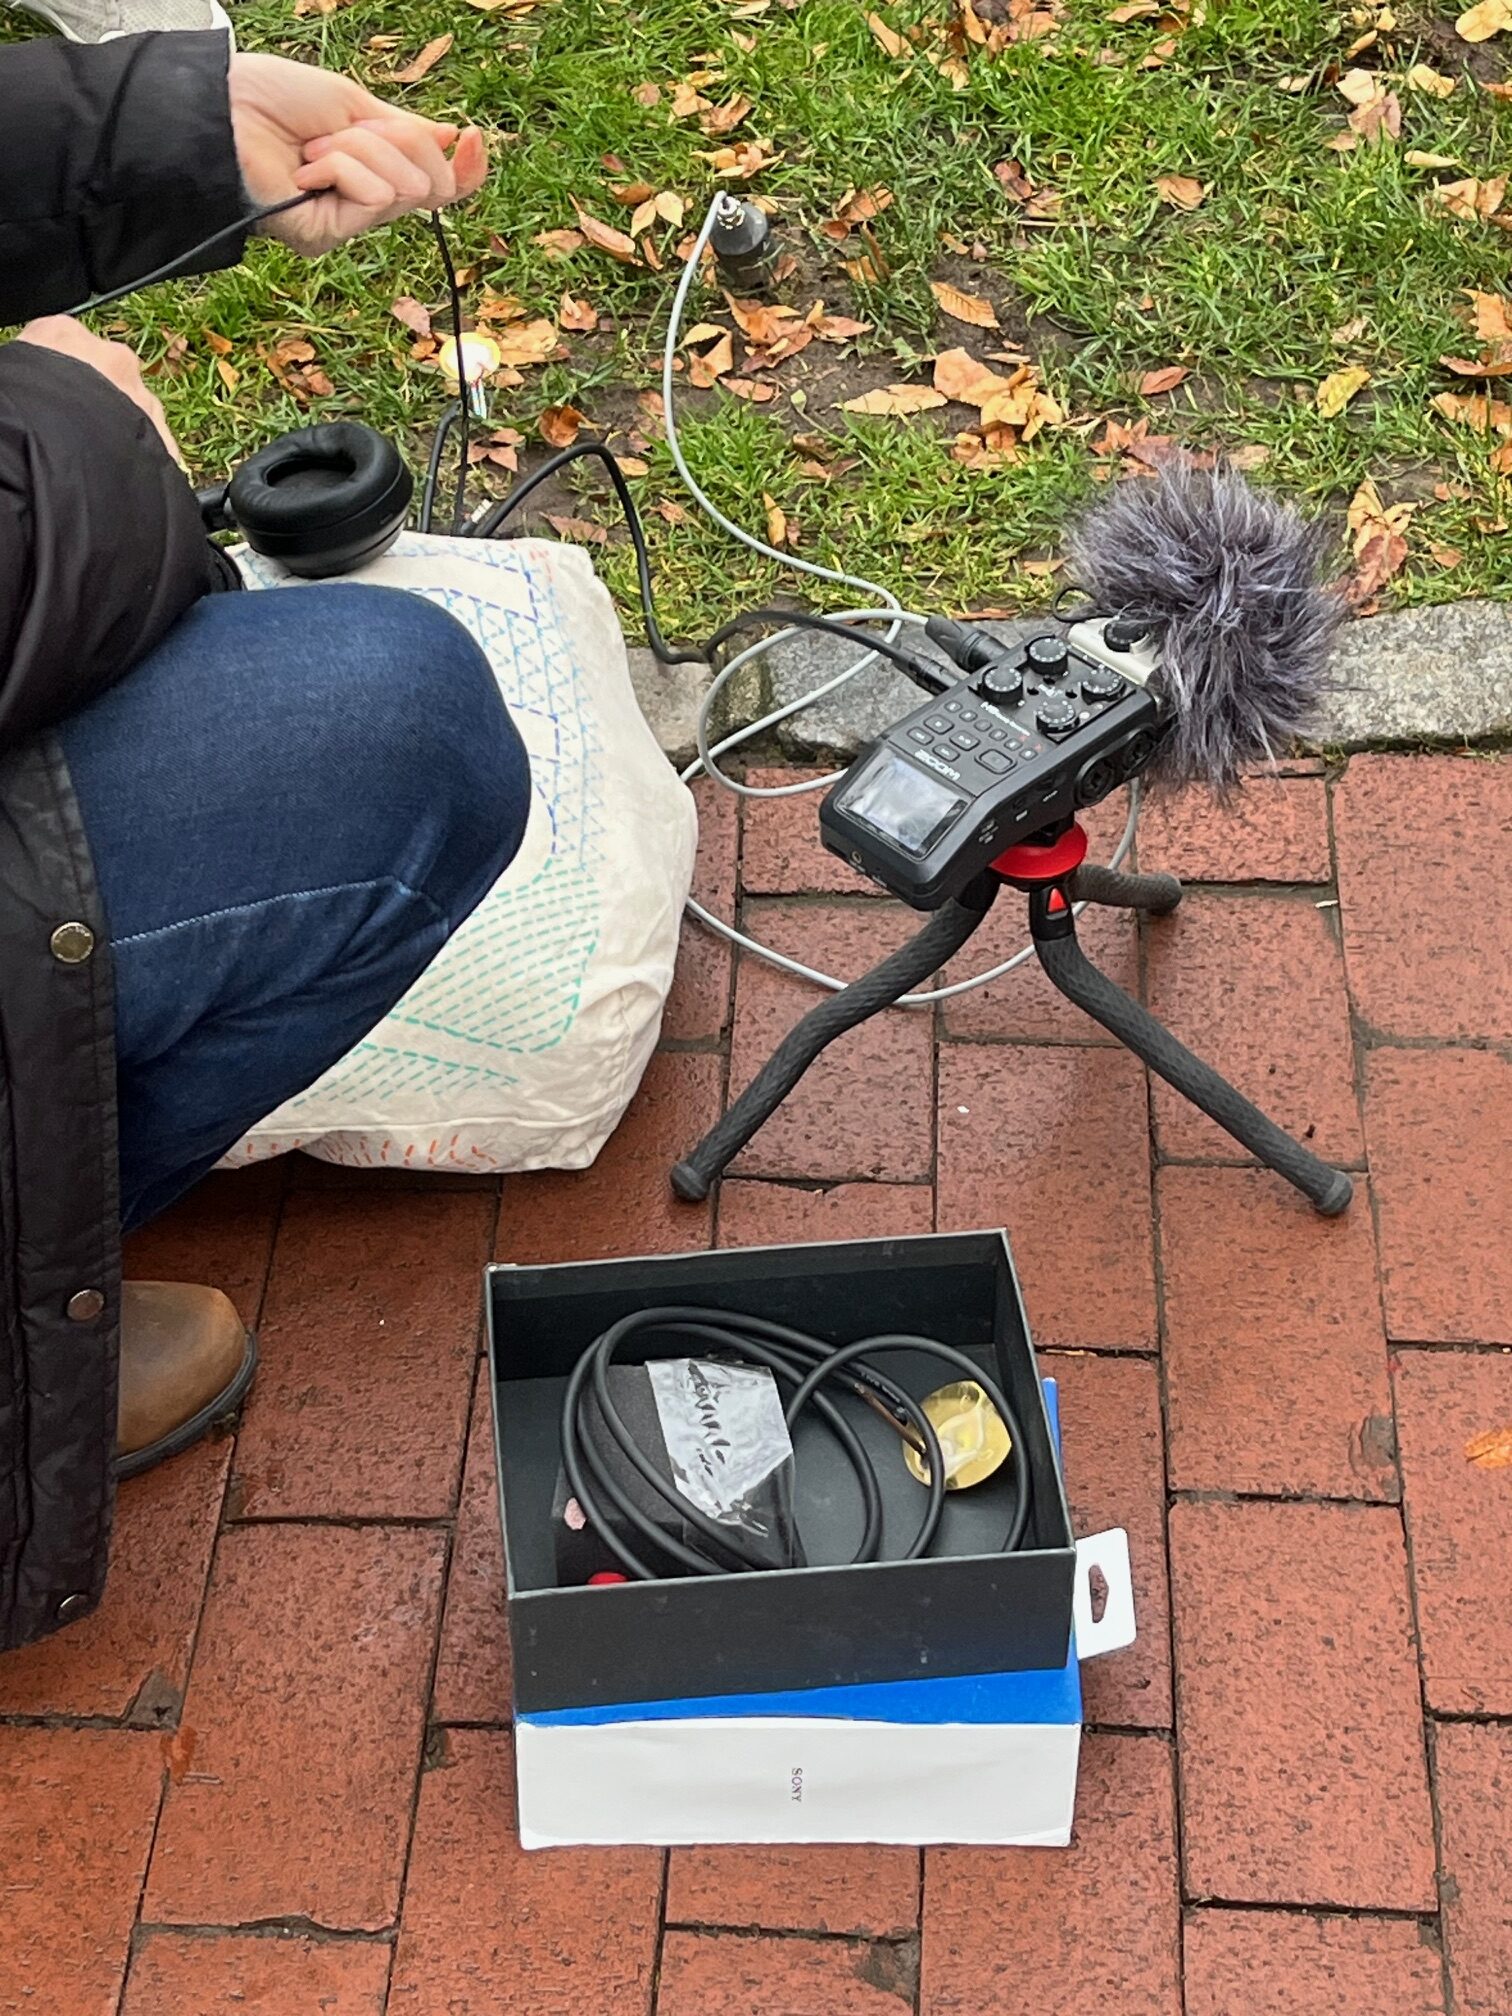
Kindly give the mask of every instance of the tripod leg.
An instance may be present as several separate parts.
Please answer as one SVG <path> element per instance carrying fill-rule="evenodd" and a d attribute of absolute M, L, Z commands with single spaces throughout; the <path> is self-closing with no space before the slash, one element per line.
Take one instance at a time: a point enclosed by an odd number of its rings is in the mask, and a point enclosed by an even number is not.
<path fill-rule="evenodd" d="M 1077 941 L 1069 908 L 1050 909 L 1051 891 L 1041 889 L 1031 896 L 1031 927 L 1039 962 L 1055 986 L 1272 1170 L 1303 1192 L 1323 1216 L 1339 1215 L 1349 1206 L 1353 1185 L 1348 1175 L 1322 1162 L 1284 1132 L 1208 1065 L 1193 1055 L 1166 1028 L 1089 962 Z"/>
<path fill-rule="evenodd" d="M 1093 864 L 1084 864 L 1072 876 L 1071 892 L 1073 900 L 1102 906 L 1141 910 L 1156 915 L 1167 914 L 1177 908 L 1183 893 L 1182 885 L 1176 877 L 1164 873 L 1132 874 Z"/>
<path fill-rule="evenodd" d="M 730 1161 L 743 1148 L 829 1043 L 931 977 L 972 935 L 991 906 L 999 884 L 986 877 L 961 897 L 942 906 L 913 938 L 855 982 L 820 1002 L 795 1025 L 730 1109 L 671 1174 L 672 1188 L 685 1201 L 701 1201 Z"/>

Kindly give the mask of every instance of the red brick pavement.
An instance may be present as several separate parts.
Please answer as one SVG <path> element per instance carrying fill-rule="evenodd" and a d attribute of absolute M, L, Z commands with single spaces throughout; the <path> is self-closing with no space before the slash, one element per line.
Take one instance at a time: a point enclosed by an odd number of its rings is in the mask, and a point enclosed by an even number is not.
<path fill-rule="evenodd" d="M 659 1054 L 633 1111 L 594 1171 L 478 1186 L 379 1184 L 296 1165 L 216 1181 L 132 1246 L 133 1272 L 218 1280 L 262 1326 L 265 1368 L 239 1432 L 124 1488 L 107 1601 L 84 1625 L 0 1664 L 0 2016 L 903 2016 L 1509 2016 L 1512 1971 L 1512 762 L 1384 756 L 1257 782 L 1232 814 L 1194 800 L 1149 815 L 1141 855 L 1202 885 L 1173 921 L 1100 924 L 1088 943 L 1249 1092 L 1365 1176 L 1352 1215 L 1325 1225 L 1022 971 L 985 998 L 873 1026 L 811 1080 L 707 1209 L 673 1204 L 665 1171 L 808 997 L 692 932 Z M 508 1678 L 488 1395 L 476 1358 L 477 1268 L 486 1251 L 522 1262 L 1003 1224 L 1016 1245 L 1034 1333 L 1061 1384 L 1069 1494 L 1079 1526 L 1130 1530 L 1142 1623 L 1138 1647 L 1087 1672 L 1088 1721 L 1076 1838 L 1070 1851 L 741 1849 L 524 1854 L 513 1840 Z M 707 802 L 700 894 L 791 947 L 853 968 L 899 936 L 898 912 L 853 888 L 812 843 L 812 800 L 736 809 Z M 1011 950 L 1018 924 L 1006 905 L 990 949 Z"/>

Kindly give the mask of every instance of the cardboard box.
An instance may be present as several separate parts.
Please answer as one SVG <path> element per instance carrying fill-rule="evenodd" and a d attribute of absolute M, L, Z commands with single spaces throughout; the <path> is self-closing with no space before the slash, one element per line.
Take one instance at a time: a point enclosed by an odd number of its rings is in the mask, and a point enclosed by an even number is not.
<path fill-rule="evenodd" d="M 1133 1642 L 1134 1620 L 1126 1535 L 1117 1530 L 1078 1543 L 1076 1640 L 1063 1665 L 1053 1669 L 519 1714 L 516 1727 L 519 1827 L 526 1849 L 589 1844 L 948 1843 L 1052 1847 L 1070 1842 L 1082 1728 L 1078 1661 Z M 1094 1565 L 1107 1582 L 1107 1603 L 1094 1623 L 1088 1583 Z M 1054 1384 L 1047 1381 L 1047 1403 L 1054 1419 Z"/>
<path fill-rule="evenodd" d="M 1054 1443 L 1006 1238 L 998 1231 L 488 1271 L 487 1304 L 517 1707 L 522 1719 L 595 1706 L 757 1695 L 1036 1670 L 1075 1674 L 1069 1659 L 1076 1556 Z M 745 1311 L 841 1342 L 890 1331 L 935 1337 L 970 1353 L 996 1376 L 1019 1417 L 1034 1500 L 1029 1526 L 1017 1552 L 999 1551 L 1008 1520 L 1009 1472 L 950 1498 L 930 1556 L 842 1566 L 860 1534 L 862 1509 L 853 1481 L 835 1485 L 833 1447 L 821 1428 L 801 1422 L 795 1432 L 798 1522 L 810 1567 L 761 1573 L 686 1577 L 605 1588 L 557 1587 L 550 1512 L 560 1458 L 560 1414 L 567 1377 L 579 1357 L 610 1324 L 634 1310 L 677 1305 Z M 860 1407 L 847 1410 L 873 1458 L 884 1501 L 883 1554 L 899 1554 L 917 1529 L 923 1494 L 904 1466 L 895 1431 Z M 944 1382 L 938 1361 L 897 1355 L 884 1368 L 918 1394 Z"/>

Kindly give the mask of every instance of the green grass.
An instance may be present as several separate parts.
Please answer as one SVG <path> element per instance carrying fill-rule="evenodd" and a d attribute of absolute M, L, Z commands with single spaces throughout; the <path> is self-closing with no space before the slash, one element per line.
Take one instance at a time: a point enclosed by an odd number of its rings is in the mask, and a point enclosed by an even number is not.
<path fill-rule="evenodd" d="M 429 0 L 359 0 L 329 16 L 294 20 L 287 0 L 236 0 L 239 40 L 347 68 L 382 91 L 384 71 L 449 29 L 455 46 L 424 82 L 394 94 L 427 113 L 477 120 L 494 138 L 495 166 L 485 193 L 450 225 L 457 256 L 485 283 L 549 314 L 566 286 L 614 325 L 496 400 L 495 419 L 530 430 L 542 406 L 569 398 L 600 423 L 634 421 L 626 390 L 649 385 L 678 263 L 665 232 L 666 271 L 627 268 L 589 247 L 564 264 L 531 242 L 538 232 L 573 223 L 572 197 L 621 226 L 603 156 L 617 155 L 631 178 L 683 194 L 695 223 L 715 185 L 701 153 L 719 143 L 631 95 L 647 81 L 669 87 L 713 56 L 725 74 L 705 95 L 755 100 L 737 138 L 760 134 L 784 156 L 750 186 L 773 201 L 804 270 L 782 298 L 866 317 L 855 382 L 924 381 L 933 350 L 963 344 L 979 355 L 997 339 L 940 319 L 927 283 L 943 275 L 992 300 L 1071 417 L 998 472 L 967 472 L 948 453 L 967 412 L 863 423 L 837 411 L 847 387 L 812 376 L 819 345 L 776 372 L 779 401 L 759 409 L 723 393 L 689 395 L 686 440 L 692 464 L 722 507 L 758 529 L 768 493 L 800 524 L 802 553 L 887 580 L 917 606 L 1005 605 L 1046 592 L 1018 563 L 1054 550 L 1065 515 L 1094 489 L 1091 444 L 1110 415 L 1204 447 L 1264 446 L 1259 479 L 1337 517 L 1367 475 L 1388 501 L 1413 500 L 1410 563 L 1389 589 L 1397 602 L 1509 591 L 1507 483 L 1490 472 L 1488 444 L 1433 412 L 1435 392 L 1472 390 L 1437 361 L 1476 347 L 1461 324 L 1465 288 L 1504 290 L 1512 236 L 1490 223 L 1460 224 L 1427 198 L 1440 173 L 1406 165 L 1411 148 L 1452 157 L 1460 174 L 1489 176 L 1512 167 L 1512 109 L 1463 79 L 1447 101 L 1406 90 L 1400 79 L 1415 60 L 1453 74 L 1458 59 L 1426 15 L 1353 60 L 1397 83 L 1404 117 L 1399 141 L 1339 155 L 1324 147 L 1349 108 L 1327 82 L 1289 93 L 1282 80 L 1339 67 L 1359 20 L 1318 0 L 1211 0 L 1162 68 L 1138 67 L 1166 32 L 1153 20 L 1108 24 L 1109 0 L 1073 0 L 1054 40 L 970 56 L 964 90 L 921 60 L 905 66 L 887 57 L 866 27 L 867 0 L 806 0 L 749 18 L 710 0 L 549 0 L 520 20 Z M 111 314 L 116 329 L 158 361 L 181 333 L 189 347 L 155 379 L 191 462 L 220 471 L 274 432 L 323 412 L 351 411 L 423 448 L 440 396 L 387 310 L 396 293 L 443 299 L 434 245 L 413 221 L 310 265 L 262 244 L 238 271 L 136 297 Z M 783 578 L 690 517 L 674 528 L 653 513 L 648 524 L 668 630 L 694 636 Z M 875 228 L 891 271 L 880 285 L 854 289 L 818 226 L 851 187 L 881 183 L 896 197 Z M 306 412 L 271 377 L 256 346 L 307 333 L 337 389 Z M 1009 155 L 1062 199 L 1053 223 L 1028 227 L 990 172 Z M 796 431 L 834 433 L 857 466 L 830 484 L 804 480 L 789 438 Z M 1347 363 L 1368 367 L 1372 382 L 1339 418 L 1321 418 L 1313 401 L 1319 380 Z M 1154 178 L 1172 171 L 1198 178 L 1209 194 L 1191 214 L 1160 204 Z M 1142 371 L 1174 363 L 1192 374 L 1174 394 L 1146 403 L 1132 390 Z M 654 443 L 639 492 L 648 503 L 678 495 L 664 450 Z M 947 0 L 909 0 L 881 12 L 896 29 L 944 17 Z M 224 386 L 202 328 L 230 339 L 237 387 Z M 618 540 L 600 558 L 622 600 L 633 578 Z M 596 511 L 599 489 L 586 477 L 577 513 Z M 1435 542 L 1463 555 L 1451 569 L 1428 557 Z M 397 53 L 365 46 L 381 34 L 403 35 Z M 724 304 L 708 291 L 696 311 L 718 319 Z M 965 263 L 946 241 L 981 252 Z"/>

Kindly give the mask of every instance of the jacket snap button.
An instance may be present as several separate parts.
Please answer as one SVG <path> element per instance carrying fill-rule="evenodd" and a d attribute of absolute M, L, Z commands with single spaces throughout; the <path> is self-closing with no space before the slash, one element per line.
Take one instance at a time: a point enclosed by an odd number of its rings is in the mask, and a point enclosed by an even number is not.
<path fill-rule="evenodd" d="M 77 965 L 87 962 L 95 949 L 95 937 L 93 931 L 83 922 L 71 921 L 59 925 L 51 935 L 50 948 L 55 959 L 66 965 Z"/>
<path fill-rule="evenodd" d="M 79 1323 L 94 1322 L 105 1310 L 105 1295 L 97 1289 L 88 1289 L 76 1292 L 68 1301 L 66 1311 L 70 1320 Z"/>
<path fill-rule="evenodd" d="M 62 1600 L 58 1607 L 57 1615 L 60 1622 L 67 1622 L 80 1615 L 89 1608 L 89 1598 L 81 1593 L 75 1593 Z"/>

